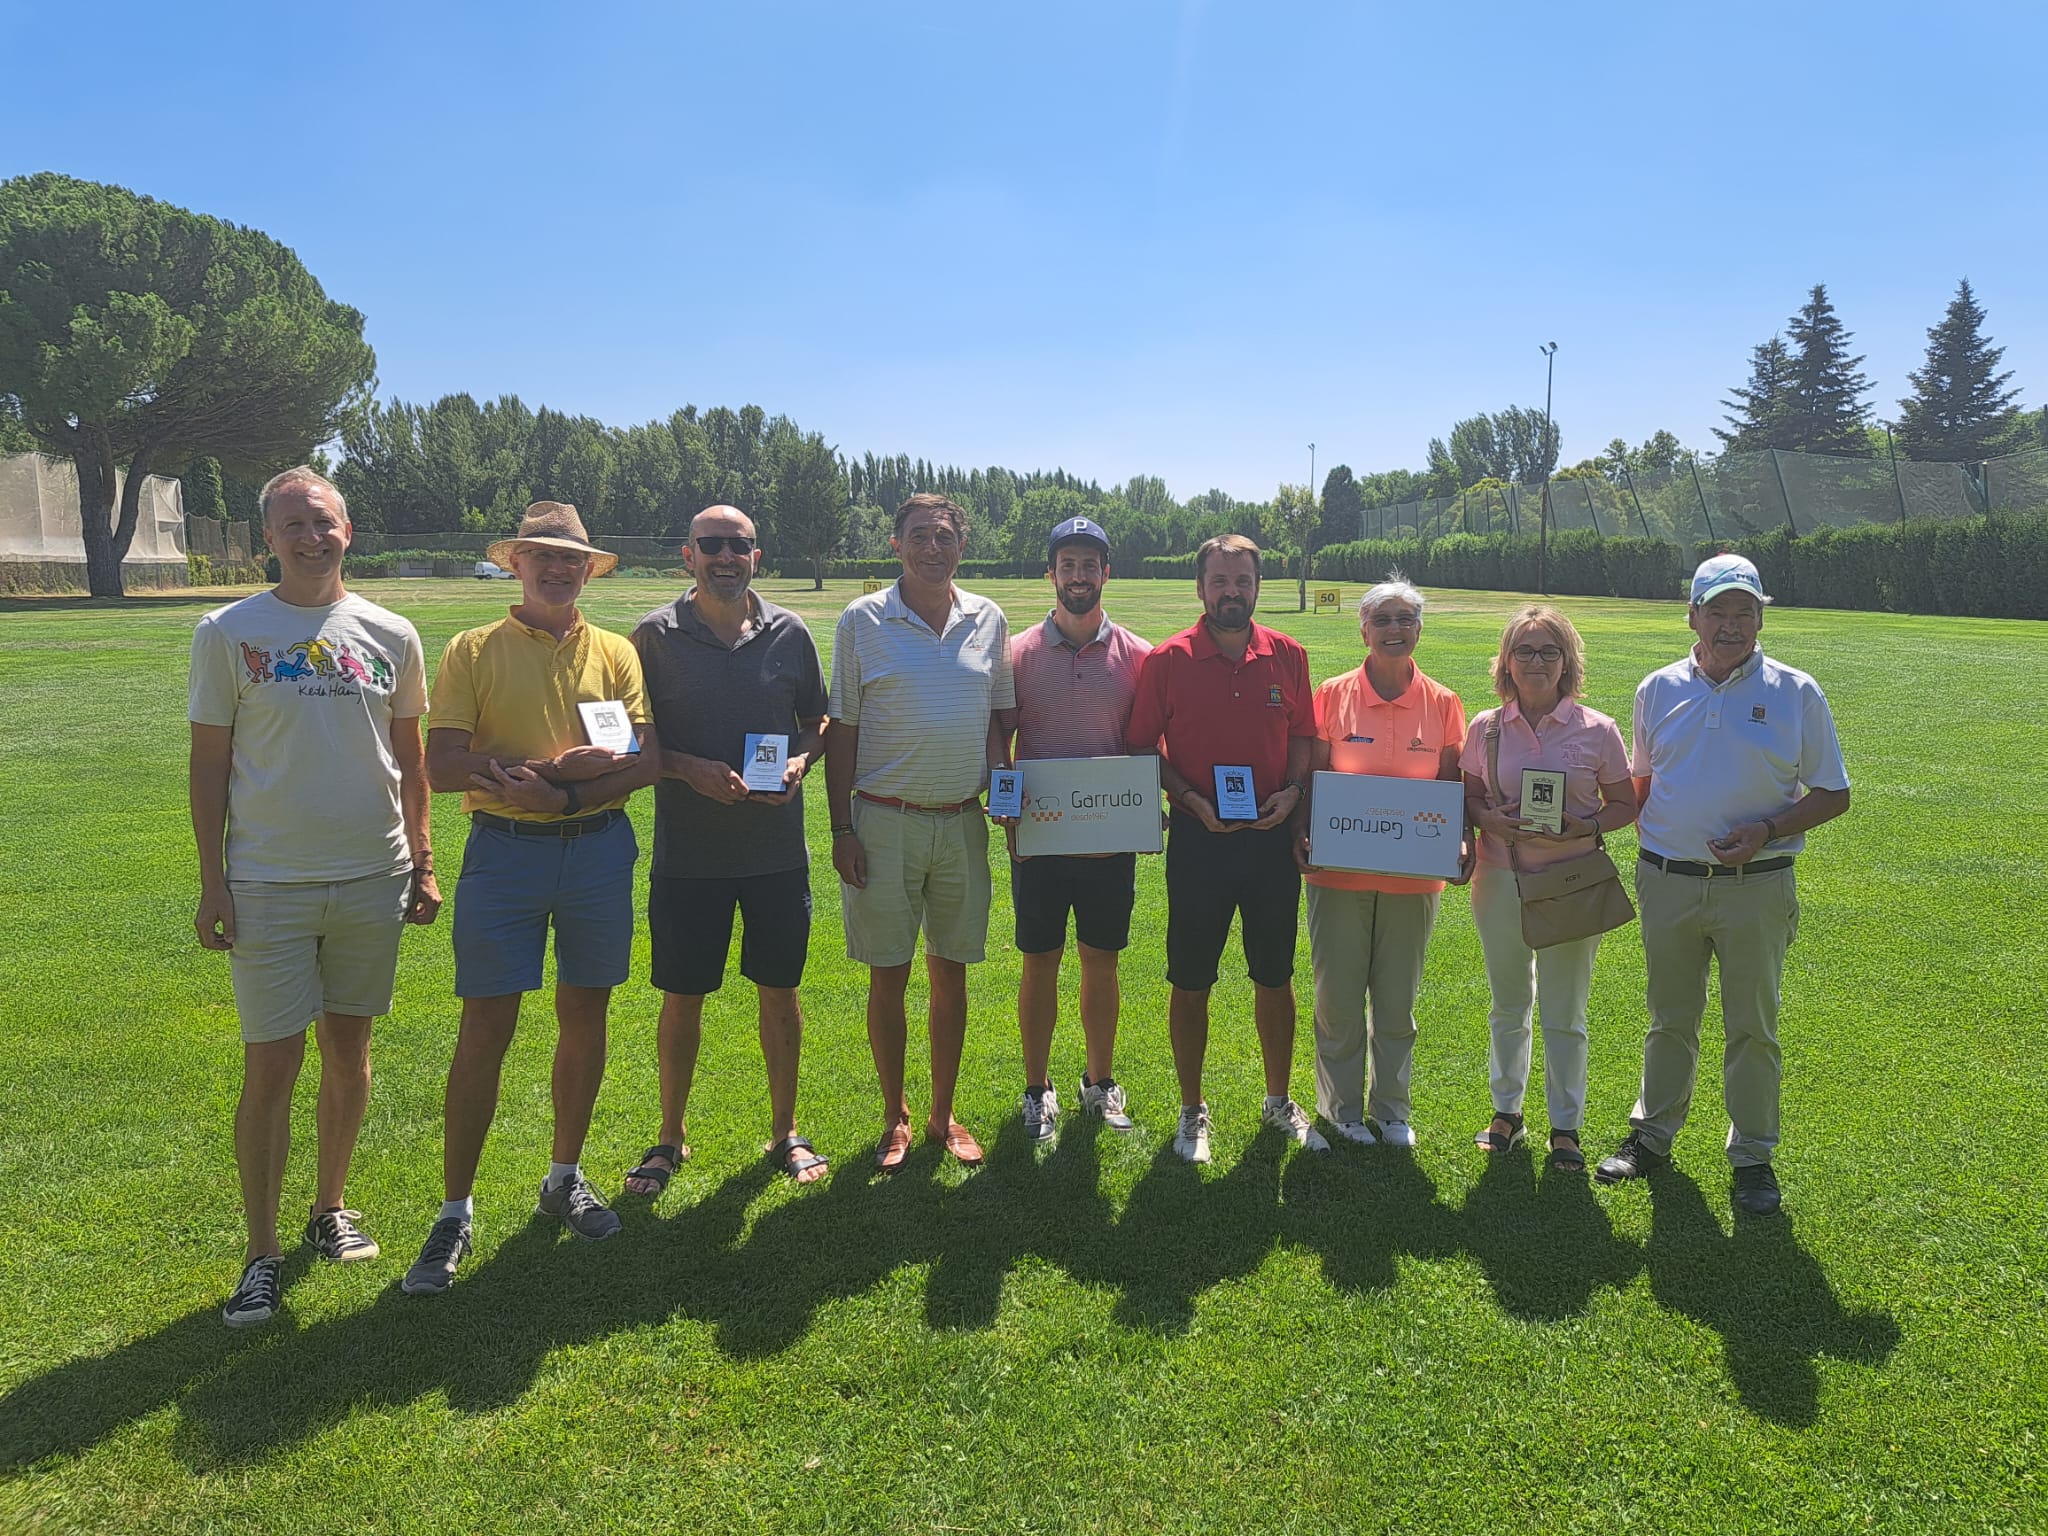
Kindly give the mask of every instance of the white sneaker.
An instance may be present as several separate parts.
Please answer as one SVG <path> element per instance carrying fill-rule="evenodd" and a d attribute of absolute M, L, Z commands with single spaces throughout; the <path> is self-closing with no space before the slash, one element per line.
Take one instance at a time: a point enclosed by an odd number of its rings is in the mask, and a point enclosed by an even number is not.
<path fill-rule="evenodd" d="M 1262 1110 L 1262 1120 L 1265 1125 L 1280 1129 L 1298 1144 L 1311 1151 L 1329 1151 L 1329 1143 L 1315 1128 L 1311 1119 L 1290 1097 L 1275 1101 L 1268 1098 Z"/>
<path fill-rule="evenodd" d="M 1083 1112 L 1099 1115 L 1109 1128 L 1121 1132 L 1133 1130 L 1134 1124 L 1127 1112 L 1124 1088 L 1112 1079 L 1105 1079 L 1098 1083 L 1090 1083 L 1084 1078 L 1080 1086 L 1079 1099 Z"/>
<path fill-rule="evenodd" d="M 1368 1121 L 1349 1121 L 1334 1124 L 1336 1131 L 1345 1138 L 1358 1144 L 1368 1146 L 1375 1145 L 1379 1139 Z"/>
<path fill-rule="evenodd" d="M 1174 1150 L 1187 1161 L 1197 1164 L 1205 1164 L 1211 1161 L 1209 1111 L 1205 1101 L 1193 1106 L 1183 1106 L 1180 1112 Z"/>
<path fill-rule="evenodd" d="M 1378 1135 L 1381 1143 L 1388 1146 L 1399 1148 L 1414 1148 L 1417 1143 L 1417 1134 L 1409 1123 L 1404 1121 L 1387 1121 L 1380 1124 Z"/>
<path fill-rule="evenodd" d="M 1041 1095 L 1026 1089 L 1022 1097 L 1022 1117 L 1028 1140 L 1040 1144 L 1052 1141 L 1056 1135 L 1059 1106 L 1055 1090 L 1048 1086 Z"/>

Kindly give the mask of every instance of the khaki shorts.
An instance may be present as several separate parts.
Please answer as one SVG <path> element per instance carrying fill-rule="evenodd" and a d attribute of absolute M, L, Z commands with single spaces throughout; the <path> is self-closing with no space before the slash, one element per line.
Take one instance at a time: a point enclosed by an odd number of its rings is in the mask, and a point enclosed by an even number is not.
<path fill-rule="evenodd" d="M 229 883 L 235 911 L 235 940 L 230 965 L 242 1039 L 249 1044 L 276 1041 L 302 1033 L 323 1011 L 372 1019 L 389 1012 L 393 999 L 396 965 L 412 879 L 410 871 L 333 883 Z"/>
<path fill-rule="evenodd" d="M 852 811 L 855 829 L 866 856 L 867 885 L 859 889 L 840 883 L 848 957 L 869 966 L 891 967 L 911 962 L 921 928 L 928 956 L 964 963 L 981 963 L 985 953 L 992 887 L 988 858 L 989 827 L 978 806 L 949 815 L 910 811 L 855 798 Z"/>

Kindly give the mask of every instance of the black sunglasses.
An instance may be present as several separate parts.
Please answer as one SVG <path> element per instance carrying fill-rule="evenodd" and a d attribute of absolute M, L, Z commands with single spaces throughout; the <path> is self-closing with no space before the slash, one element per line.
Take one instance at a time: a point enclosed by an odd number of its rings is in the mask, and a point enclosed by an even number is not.
<path fill-rule="evenodd" d="M 741 555 L 751 554 L 755 546 L 754 538 L 747 536 L 698 536 L 694 541 L 698 551 L 708 555 L 715 555 L 725 552 Z"/>

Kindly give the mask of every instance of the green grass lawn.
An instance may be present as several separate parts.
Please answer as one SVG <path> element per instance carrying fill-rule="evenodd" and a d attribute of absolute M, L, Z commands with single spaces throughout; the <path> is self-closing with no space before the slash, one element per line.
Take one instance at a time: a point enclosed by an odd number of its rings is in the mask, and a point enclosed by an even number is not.
<path fill-rule="evenodd" d="M 1140 1127 L 1126 1138 L 1071 1120 L 1049 1154 L 1022 1143 L 1007 883 L 998 877 L 990 962 L 976 969 L 959 1113 L 992 1153 L 975 1174 L 918 1155 L 894 1181 L 869 1172 L 879 1110 L 862 1024 L 864 974 L 844 958 L 820 792 L 808 800 L 817 902 L 800 1119 L 836 1168 L 804 1191 L 762 1167 L 767 1111 L 749 989 L 734 978 L 712 1002 L 690 1125 L 695 1160 L 609 1244 L 583 1245 L 528 1217 L 547 1156 L 550 1013 L 531 1001 L 477 1189 L 478 1248 L 450 1297 L 410 1302 L 395 1289 L 439 1201 L 440 1099 L 457 1017 L 447 923 L 409 933 L 351 1193 L 386 1255 L 345 1271 L 292 1262 L 285 1317 L 244 1334 L 219 1322 L 242 1242 L 229 1130 L 240 1055 L 225 958 L 198 949 L 184 771 L 190 627 L 219 595 L 0 605 L 0 932 L 0 1528 L 34 1530 L 1512 1531 L 2048 1530 L 2047 944 L 2041 935 L 2048 625 L 1809 611 L 1772 614 L 1766 648 L 1818 677 L 1834 702 L 1856 791 L 1853 811 L 1813 836 L 1786 983 L 1785 1218 L 1731 1221 L 1713 1014 L 1695 1113 L 1670 1176 L 1614 1191 L 1544 1172 L 1535 1152 L 1488 1160 L 1470 1141 L 1488 1115 L 1484 978 L 1465 894 L 1448 893 L 1429 959 L 1414 1077 L 1420 1148 L 1304 1154 L 1260 1134 L 1249 986 L 1227 956 L 1209 1062 L 1217 1161 L 1197 1171 L 1173 1156 L 1160 861 L 1143 860 L 1118 1065 Z M 585 1162 L 608 1193 L 657 1127 L 645 930 L 613 1010 L 613 1057 Z M 1594 983 L 1588 1149 L 1597 1158 L 1626 1128 L 1645 1026 L 1635 929 L 1609 938 Z M 1679 605 L 1569 600 L 1591 648 L 1590 701 L 1625 721 L 1634 682 L 1688 643 Z M 1477 711 L 1508 595 L 1435 594 L 1418 660 Z M 507 586 L 415 580 L 360 587 L 418 623 L 432 659 L 455 630 L 502 614 Z M 1352 616 L 1300 615 L 1277 583 L 1261 616 L 1304 639 L 1318 680 L 1360 660 Z M 1156 640 L 1194 616 L 1181 583 L 1112 584 L 1111 613 Z M 605 580 L 585 610 L 621 631 L 671 591 Z M 763 583 L 810 619 L 822 647 L 853 588 Z M 310 1196 L 313 1069 L 302 1080 L 287 1214 Z M 437 862 L 452 893 L 463 829 L 453 797 L 436 799 Z M 1296 1096 L 1313 1097 L 1304 928 Z M 993 585 L 1017 625 L 1045 612 L 1042 585 Z M 1054 1053 L 1069 1098 L 1082 1056 L 1070 1002 Z"/>

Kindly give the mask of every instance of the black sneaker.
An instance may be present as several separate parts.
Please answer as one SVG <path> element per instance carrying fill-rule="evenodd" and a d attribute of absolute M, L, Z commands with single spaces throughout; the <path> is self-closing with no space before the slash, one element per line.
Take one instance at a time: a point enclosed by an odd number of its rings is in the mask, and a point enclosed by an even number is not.
<path fill-rule="evenodd" d="M 1771 1165 L 1767 1164 L 1737 1165 L 1733 1170 L 1732 1202 L 1739 1211 L 1757 1216 L 1778 1214 L 1781 1206 L 1781 1192 Z"/>
<path fill-rule="evenodd" d="M 281 1304 L 281 1256 L 265 1256 L 249 1261 L 235 1290 L 223 1308 L 223 1319 L 228 1326 L 237 1328 L 266 1323 L 276 1316 Z"/>
<path fill-rule="evenodd" d="M 409 1295 L 437 1294 L 446 1291 L 452 1284 L 459 1263 L 472 1249 L 472 1224 L 467 1218 L 449 1215 L 436 1220 L 418 1258 L 400 1282 L 402 1292 Z"/>
<path fill-rule="evenodd" d="M 376 1259 L 381 1251 L 376 1241 L 363 1233 L 357 1225 L 362 1213 L 349 1208 L 314 1212 L 307 1223 L 304 1234 L 305 1240 L 323 1258 L 340 1264 Z"/>
<path fill-rule="evenodd" d="M 1595 1175 L 1599 1183 L 1612 1184 L 1647 1176 L 1670 1165 L 1670 1154 L 1653 1151 L 1644 1141 L 1639 1131 L 1632 1130 L 1624 1139 L 1613 1154 L 1599 1163 Z"/>

